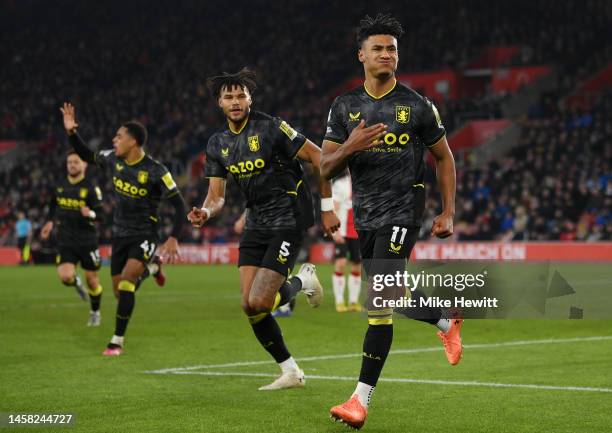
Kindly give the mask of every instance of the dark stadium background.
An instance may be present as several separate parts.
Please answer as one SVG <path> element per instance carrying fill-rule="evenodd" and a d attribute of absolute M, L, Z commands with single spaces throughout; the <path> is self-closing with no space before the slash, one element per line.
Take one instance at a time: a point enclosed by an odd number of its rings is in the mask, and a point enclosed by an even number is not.
<path fill-rule="evenodd" d="M 200 205 L 208 184 L 202 175 L 207 138 L 224 124 L 204 86 L 205 77 L 223 71 L 235 71 L 246 65 L 258 71 L 260 87 L 254 96 L 254 108 L 280 116 L 320 145 L 330 103 L 337 94 L 363 75 L 351 29 L 365 13 L 394 12 L 407 30 L 400 44 L 400 75 L 421 73 L 409 83 L 437 102 L 457 161 L 458 185 L 454 240 L 578 241 L 595 242 L 612 240 L 612 96 L 611 1 L 560 2 L 551 0 L 501 2 L 479 1 L 440 1 L 334 2 L 317 0 L 282 2 L 244 1 L 66 1 L 0 0 L 0 153 L 0 246 L 14 246 L 16 213 L 23 210 L 33 225 L 32 248 L 35 260 L 51 257 L 55 245 L 39 241 L 38 232 L 44 223 L 52 182 L 64 174 L 64 153 L 68 148 L 58 108 L 64 100 L 75 103 L 82 134 L 93 147 L 107 148 L 119 122 L 133 118 L 143 121 L 151 132 L 147 152 L 171 168 L 189 204 Z M 224 213 L 201 231 L 186 228 L 180 242 L 199 244 L 220 243 L 237 240 L 232 224 L 242 211 L 242 197 L 231 181 Z M 104 187 L 106 220 L 101 232 L 101 243 L 109 243 L 113 199 L 106 174 L 90 166 L 89 173 Z M 429 226 L 438 206 L 432 170 L 428 171 L 428 203 L 424 227 Z M 168 209 L 163 211 L 164 232 L 169 232 Z M 317 228 L 309 232 L 311 243 L 321 238 Z"/>
<path fill-rule="evenodd" d="M 4 422 L 9 414 L 72 413 L 76 419 L 69 432 L 337 433 L 347 429 L 329 421 L 329 409 L 352 392 L 362 358 L 367 312 L 337 313 L 332 290 L 334 245 L 323 239 L 319 227 L 312 228 L 299 261 L 314 261 L 326 295 L 322 306 L 312 310 L 300 294 L 291 316 L 278 319 L 288 346 L 308 378 L 306 388 L 264 394 L 257 389 L 278 375 L 278 366 L 262 349 L 242 312 L 234 222 L 242 212 L 242 195 L 230 179 L 225 210 L 201 231 L 186 227 L 180 238 L 184 265 L 164 267 L 168 283 L 161 289 L 150 278 L 141 285 L 123 356 L 106 358 L 101 353 L 113 332 L 117 310 L 108 266 L 98 272 L 103 289 L 100 327 L 86 327 L 90 307 L 56 277 L 54 241 L 39 240 L 54 182 L 65 175 L 65 153 L 69 148 L 58 107 L 66 100 L 75 103 L 81 132 L 91 147 L 108 148 L 119 123 L 135 117 L 150 131 L 147 151 L 170 168 L 189 205 L 200 205 L 208 185 L 203 176 L 205 146 L 210 135 L 225 124 L 205 87 L 206 76 L 249 66 L 259 74 L 253 108 L 279 116 L 320 145 L 333 97 L 362 82 L 363 70 L 357 59 L 353 29 L 365 14 L 394 13 L 407 30 L 399 45 L 399 79 L 434 100 L 445 124 L 458 169 L 455 233 L 451 239 L 433 240 L 427 233 L 439 204 L 432 167 L 427 174 L 427 209 L 409 272 L 487 274 L 488 290 L 520 314 L 506 316 L 504 309 L 478 309 L 464 322 L 461 334 L 465 350 L 460 365 L 450 366 L 433 328 L 395 314 L 393 346 L 368 414 L 365 432 L 488 433 L 610 433 L 611 426 L 612 295 L 612 0 L 426 0 L 351 1 L 329 0 L 262 1 L 172 0 L 0 0 L 0 431 L 64 432 L 61 426 L 13 429 Z M 108 259 L 113 201 L 109 174 L 90 166 L 89 173 L 103 187 L 105 222 L 101 229 L 102 257 Z M 21 211 L 32 222 L 32 262 L 50 265 L 21 266 L 15 224 Z M 169 233 L 172 210 L 162 209 L 162 230 Z"/>

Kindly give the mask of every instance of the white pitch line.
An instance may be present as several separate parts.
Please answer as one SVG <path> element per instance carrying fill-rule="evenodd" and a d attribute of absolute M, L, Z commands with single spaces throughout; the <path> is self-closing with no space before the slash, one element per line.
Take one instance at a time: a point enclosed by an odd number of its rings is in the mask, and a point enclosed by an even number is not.
<path fill-rule="evenodd" d="M 395 383 L 408 383 L 423 384 L 484 387 L 503 388 L 523 388 L 530 389 L 551 390 L 589 392 L 612 393 L 612 388 L 601 388 L 570 386 L 559 386 L 549 385 L 502 383 L 489 382 L 467 381 L 453 381 L 401 378 L 380 378 L 379 381 Z M 221 376 L 248 377 L 277 377 L 279 374 L 261 373 L 227 372 L 207 371 L 179 371 L 172 374 L 186 375 Z M 357 377 L 341 376 L 306 375 L 307 379 L 333 380 L 342 381 L 356 381 Z"/>
<path fill-rule="evenodd" d="M 464 345 L 464 349 L 487 349 L 505 347 L 545 344 L 560 344 L 608 340 L 612 340 L 612 336 L 594 336 L 590 337 L 581 337 L 562 339 L 522 340 L 496 343 L 474 344 L 468 344 Z M 218 364 L 199 365 L 182 367 L 170 368 L 147 371 L 144 373 L 157 374 L 163 374 L 204 369 L 225 368 L 274 364 L 273 360 L 264 360 L 260 361 L 249 361 Z M 327 355 L 296 358 L 296 361 L 304 362 L 311 361 L 328 360 L 361 357 L 362 353 L 345 354 Z M 391 350 L 389 354 L 409 354 L 441 351 L 444 349 L 440 346 L 435 347 Z"/>

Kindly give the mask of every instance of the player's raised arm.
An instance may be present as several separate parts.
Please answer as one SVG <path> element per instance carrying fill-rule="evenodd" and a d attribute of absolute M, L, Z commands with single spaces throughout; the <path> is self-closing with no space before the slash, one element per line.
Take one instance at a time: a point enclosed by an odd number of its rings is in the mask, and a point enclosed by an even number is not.
<path fill-rule="evenodd" d="M 226 178 L 211 177 L 209 180 L 209 186 L 207 195 L 201 208 L 193 207 L 187 216 L 188 219 L 194 227 L 201 227 L 211 218 L 217 215 L 223 207 L 225 202 Z"/>
<path fill-rule="evenodd" d="M 321 175 L 321 149 L 309 140 L 307 140 L 298 153 L 297 157 L 304 161 L 311 163 L 319 179 L 319 190 L 321 198 L 321 220 L 324 232 L 329 238 L 333 238 L 333 233 L 339 229 L 340 222 L 334 211 L 331 182 Z"/>
<path fill-rule="evenodd" d="M 87 162 L 94 163 L 95 161 L 95 154 L 85 143 L 81 137 L 77 133 L 78 124 L 76 121 L 75 107 L 70 103 L 64 103 L 60 110 L 63 116 L 63 121 L 64 127 L 69 137 L 70 143 L 73 147 L 81 159 Z"/>
<path fill-rule="evenodd" d="M 442 200 L 443 209 L 441 214 L 434 219 L 431 231 L 431 235 L 443 238 L 453 235 L 453 221 L 455 209 L 456 175 L 454 159 L 451 151 L 445 136 L 443 136 L 433 145 L 428 148 L 434 157 L 436 162 L 436 176 Z"/>

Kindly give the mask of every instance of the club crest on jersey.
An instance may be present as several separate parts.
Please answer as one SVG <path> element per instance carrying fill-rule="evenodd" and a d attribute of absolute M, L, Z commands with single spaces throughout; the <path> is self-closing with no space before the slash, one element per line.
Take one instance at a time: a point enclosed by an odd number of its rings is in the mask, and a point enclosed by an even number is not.
<path fill-rule="evenodd" d="M 259 138 L 256 134 L 255 136 L 249 136 L 248 138 L 248 142 L 249 148 L 252 152 L 256 152 L 260 149 Z"/>
<path fill-rule="evenodd" d="M 148 172 L 146 171 L 139 171 L 137 177 L 138 182 L 142 184 L 143 184 L 147 183 L 148 179 Z"/>
<path fill-rule="evenodd" d="M 410 118 L 410 106 L 396 106 L 396 121 L 399 123 L 406 124 L 409 122 Z"/>
<path fill-rule="evenodd" d="M 361 112 L 353 113 L 349 112 L 349 121 L 359 121 Z"/>
<path fill-rule="evenodd" d="M 79 194 L 80 198 L 86 198 L 88 194 L 88 189 L 86 188 L 80 188 Z"/>
<path fill-rule="evenodd" d="M 229 148 L 224 148 L 226 149 L 221 149 L 221 152 L 222 156 L 227 158 L 229 155 Z"/>

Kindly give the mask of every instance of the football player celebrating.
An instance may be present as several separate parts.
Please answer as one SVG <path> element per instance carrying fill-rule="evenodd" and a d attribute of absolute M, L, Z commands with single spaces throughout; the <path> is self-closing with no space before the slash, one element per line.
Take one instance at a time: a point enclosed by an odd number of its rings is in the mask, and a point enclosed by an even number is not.
<path fill-rule="evenodd" d="M 75 108 L 69 103 L 65 103 L 61 109 L 64 126 L 72 146 L 79 156 L 84 160 L 110 170 L 117 204 L 114 209 L 111 269 L 113 288 L 118 299 L 115 332 L 102 355 L 109 356 L 122 355 L 125 333 L 135 305 L 135 292 L 142 279 L 151 274 L 155 275 L 157 283 L 161 285 L 165 279 L 161 273 L 161 261 L 152 262 L 158 243 L 158 209 L 162 198 L 167 199 L 175 209 L 175 218 L 172 233 L 160 248 L 160 253 L 171 263 L 179 258 L 177 238 L 184 223 L 185 204 L 171 174 L 166 167 L 145 153 L 144 149 L 147 139 L 147 129 L 138 121 L 127 121 L 119 127 L 113 139 L 113 149 L 103 150 L 95 152 L 88 147 L 77 132 L 78 125 L 75 114 Z"/>
<path fill-rule="evenodd" d="M 261 112 L 251 111 L 252 94 L 256 87 L 254 72 L 244 68 L 240 72 L 209 78 L 207 84 L 227 119 L 228 125 L 226 129 L 211 136 L 207 144 L 205 173 L 209 180 L 208 192 L 202 208 L 193 208 L 188 217 L 194 226 L 199 227 L 219 213 L 225 202 L 226 176 L 231 173 L 247 200 L 246 224 L 240 240 L 238 262 L 243 309 L 259 342 L 281 367 L 281 377 L 259 390 L 271 390 L 305 386 L 304 374 L 288 351 L 279 326 L 271 312 L 279 306 L 288 303 L 301 290 L 314 308 L 320 304 L 323 292 L 312 264 L 303 264 L 297 274 L 289 278 L 306 231 L 314 222 L 314 210 L 311 193 L 300 161 L 310 162 L 318 172 L 321 154 L 320 149 L 284 121 Z M 330 182 L 320 178 L 322 205 L 321 220 L 326 233 L 330 238 L 340 223 L 334 213 Z"/>
<path fill-rule="evenodd" d="M 91 310 L 87 326 L 99 326 L 101 322 L 100 309 L 101 296 L 103 289 L 99 281 L 98 272 L 100 265 L 100 253 L 98 247 L 98 236 L 95 221 L 101 221 L 102 211 L 102 194 L 100 188 L 94 185 L 86 175 L 87 164 L 74 151 L 70 150 L 66 158 L 67 176 L 56 183 L 49 204 L 48 220 L 41 230 L 41 239 L 48 239 L 57 221 L 57 231 L 58 251 L 56 259 L 58 276 L 63 284 L 67 286 L 74 286 L 78 294 L 83 300 L 87 300 L 87 294 L 83 288 L 82 282 L 76 271 L 76 267 L 80 261 L 85 274 Z"/>
<path fill-rule="evenodd" d="M 403 32 L 400 23 L 392 16 L 379 14 L 374 19 L 367 16 L 361 22 L 357 31 L 358 57 L 364 68 L 365 84 L 335 99 L 330 111 L 323 147 L 321 170 L 326 178 L 331 179 L 349 167 L 352 181 L 354 218 L 359 237 L 361 252 L 368 278 L 405 271 L 406 262 L 418 236 L 425 200 L 424 173 L 425 169 L 424 158 L 426 149 L 435 157 L 438 183 L 442 198 L 443 210 L 434 220 L 431 234 L 440 238 L 452 235 L 455 206 L 455 171 L 454 160 L 445 137 L 445 131 L 437 110 L 433 103 L 413 90 L 397 82 L 395 75 L 398 63 L 398 40 Z M 368 404 L 390 349 L 393 337 L 392 308 L 375 308 L 370 291 L 368 307 L 369 326 L 364 339 L 361 371 L 355 392 L 347 402 L 331 409 L 331 417 L 355 428 L 361 428 L 365 422 Z M 442 339 L 448 360 L 453 365 L 459 362 L 462 352 L 461 339 L 459 333 L 462 321 L 446 319 L 439 308 L 410 308 L 399 312 L 419 320 L 425 321 L 439 328 L 438 336 Z M 388 287 L 386 297 L 411 296 L 417 299 L 425 295 L 418 291 L 407 293 L 405 287 Z"/>

